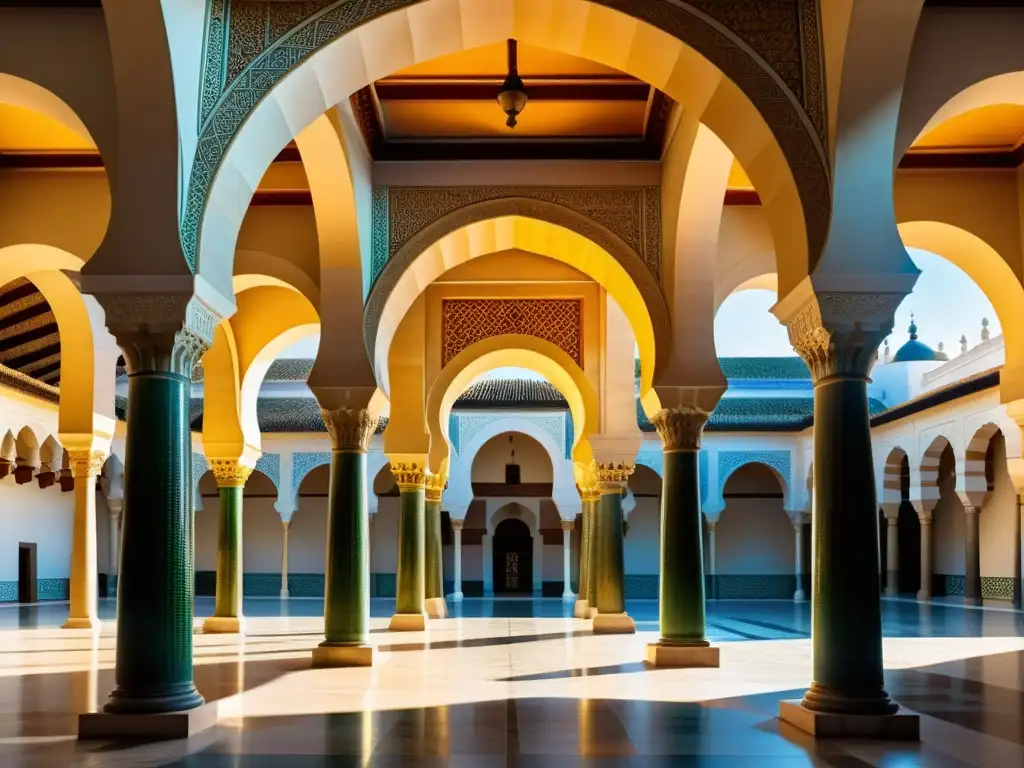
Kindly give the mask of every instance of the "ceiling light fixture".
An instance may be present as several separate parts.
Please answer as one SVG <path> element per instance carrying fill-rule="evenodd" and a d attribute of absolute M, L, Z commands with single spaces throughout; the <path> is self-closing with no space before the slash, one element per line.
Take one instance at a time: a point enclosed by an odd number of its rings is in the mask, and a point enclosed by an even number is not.
<path fill-rule="evenodd" d="M 497 95 L 497 102 L 507 117 L 506 125 L 513 130 L 517 124 L 517 117 L 525 108 L 528 98 L 524 84 L 518 73 L 517 50 L 517 41 L 509 38 L 507 42 L 508 60 L 508 73 Z"/>

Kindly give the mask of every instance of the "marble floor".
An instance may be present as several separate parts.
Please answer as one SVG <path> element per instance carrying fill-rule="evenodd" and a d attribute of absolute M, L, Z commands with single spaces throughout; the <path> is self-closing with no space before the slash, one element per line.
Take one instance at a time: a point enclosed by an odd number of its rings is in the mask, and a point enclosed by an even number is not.
<path fill-rule="evenodd" d="M 657 606 L 652 601 L 629 604 L 640 631 L 634 636 L 596 636 L 558 600 L 466 600 L 451 619 L 432 622 L 425 633 L 390 634 L 386 627 L 393 603 L 374 600 L 371 639 L 378 652 L 374 668 L 312 670 L 309 651 L 321 639 L 322 601 L 248 599 L 246 636 L 195 636 L 195 676 L 203 696 L 218 703 L 219 725 L 190 740 L 152 744 L 77 742 L 77 713 L 97 710 L 113 686 L 114 624 L 110 620 L 99 635 L 58 629 L 67 605 L 0 606 L 0 766 L 165 766 L 205 768 L 263 766 L 689 766 L 895 768 L 915 766 L 999 768 L 1024 765 L 1024 613 L 883 601 L 887 689 L 922 718 L 921 744 L 886 744 L 863 741 L 816 742 L 774 719 L 780 699 L 800 696 L 811 677 L 808 605 L 779 602 L 710 602 L 709 635 L 721 649 L 721 669 L 653 670 L 642 664 L 645 643 L 656 638 Z M 197 617 L 210 614 L 212 600 L 197 599 Z M 113 601 L 104 601 L 100 613 L 112 620 Z"/>

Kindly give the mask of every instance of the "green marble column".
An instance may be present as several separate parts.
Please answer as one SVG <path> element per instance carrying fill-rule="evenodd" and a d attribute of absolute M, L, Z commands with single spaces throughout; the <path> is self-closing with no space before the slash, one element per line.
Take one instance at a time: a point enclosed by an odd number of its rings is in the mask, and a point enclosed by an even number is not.
<path fill-rule="evenodd" d="M 154 349 L 157 337 L 147 337 L 134 349 L 122 344 L 129 367 L 122 545 L 117 598 L 117 630 L 115 688 L 104 708 L 107 713 L 144 714 L 189 710 L 204 703 L 193 682 L 192 653 L 193 591 L 191 516 L 191 441 L 188 419 L 191 368 L 204 348 L 196 336 L 182 332 L 174 338 L 173 349 Z"/>
<path fill-rule="evenodd" d="M 424 609 L 425 599 L 425 471 L 420 463 L 393 463 L 390 467 L 400 489 L 401 505 L 399 521 L 399 532 L 396 601 L 396 611 L 389 624 L 391 631 L 422 631 L 426 626 Z"/>
<path fill-rule="evenodd" d="M 627 480 L 633 469 L 629 466 L 598 465 L 597 473 L 599 498 L 596 510 L 596 565 L 593 577 L 595 582 L 597 614 L 594 618 L 594 633 L 635 633 L 635 624 L 625 611 L 624 576 L 624 546 L 622 498 Z"/>
<path fill-rule="evenodd" d="M 807 710 L 831 714 L 892 714 L 899 708 L 884 691 L 880 600 L 877 502 L 874 481 L 867 395 L 867 364 L 848 368 L 842 364 L 855 356 L 847 350 L 846 357 L 820 370 L 809 360 L 814 378 L 814 484 L 816 496 L 813 509 L 814 553 L 812 604 L 813 682 L 802 703 Z"/>
<path fill-rule="evenodd" d="M 212 468 L 219 488 L 220 506 L 214 615 L 204 622 L 203 629 L 205 633 L 236 633 L 242 630 L 243 567 L 242 560 L 242 517 L 244 486 L 252 469 L 229 459 L 211 459 Z"/>
<path fill-rule="evenodd" d="M 660 536 L 660 584 L 659 597 L 661 644 L 706 646 L 705 587 L 698 459 L 700 435 L 709 414 L 697 408 L 679 408 L 661 411 L 653 420 L 663 440 L 663 486 L 661 499 Z"/>
<path fill-rule="evenodd" d="M 443 548 L 441 524 L 442 512 L 442 495 L 446 482 L 443 475 L 429 475 L 426 480 L 424 513 L 425 517 L 425 608 L 429 618 L 446 618 L 447 610 L 444 592 L 443 571 Z"/>
<path fill-rule="evenodd" d="M 332 439 L 332 450 L 328 501 L 327 556 L 325 579 L 325 639 L 313 651 L 314 666 L 370 666 L 373 662 L 373 649 L 369 644 L 369 524 L 367 500 L 366 454 L 378 420 L 366 411 L 359 409 L 324 410 L 322 414 Z"/>

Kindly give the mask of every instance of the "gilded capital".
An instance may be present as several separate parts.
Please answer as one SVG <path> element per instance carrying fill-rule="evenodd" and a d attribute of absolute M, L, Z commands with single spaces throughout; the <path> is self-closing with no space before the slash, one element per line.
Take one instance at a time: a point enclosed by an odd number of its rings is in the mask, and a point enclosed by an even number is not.
<path fill-rule="evenodd" d="M 596 484 L 592 486 L 580 487 L 579 490 L 581 501 L 585 503 L 590 502 L 595 502 L 599 499 L 600 493 Z"/>
<path fill-rule="evenodd" d="M 833 376 L 867 377 L 876 360 L 878 346 L 892 330 L 895 310 L 904 297 L 903 293 L 872 293 L 822 292 L 812 295 L 808 301 L 785 320 L 791 344 L 807 364 L 815 383 Z"/>
<path fill-rule="evenodd" d="M 635 468 L 635 464 L 609 462 L 607 463 L 597 463 L 595 471 L 600 493 L 613 493 L 616 489 L 621 492 Z"/>
<path fill-rule="evenodd" d="M 68 450 L 68 457 L 73 478 L 99 477 L 107 457 L 105 451 L 73 450 Z"/>
<path fill-rule="evenodd" d="M 430 473 L 425 476 L 425 485 L 426 501 L 435 502 L 441 502 L 443 492 L 447 486 L 447 477 L 443 474 L 434 474 Z"/>
<path fill-rule="evenodd" d="M 391 462 L 390 467 L 391 471 L 399 487 L 400 491 L 411 491 L 423 489 L 426 483 L 426 470 L 424 466 L 416 462 Z"/>
<path fill-rule="evenodd" d="M 663 409 L 652 417 L 651 421 L 662 441 L 664 451 L 693 450 L 699 449 L 702 431 L 708 420 L 709 413 L 694 405 L 686 405 L 668 409 Z"/>
<path fill-rule="evenodd" d="M 227 488 L 244 487 L 247 480 L 253 471 L 252 467 L 245 466 L 236 459 L 225 459 L 211 458 L 209 461 L 216 481 L 219 488 Z"/>
<path fill-rule="evenodd" d="M 334 449 L 339 451 L 356 452 L 367 452 L 378 422 L 377 418 L 372 416 L 366 409 L 354 409 L 340 408 L 332 410 L 321 409 L 323 420 L 331 437 Z"/>

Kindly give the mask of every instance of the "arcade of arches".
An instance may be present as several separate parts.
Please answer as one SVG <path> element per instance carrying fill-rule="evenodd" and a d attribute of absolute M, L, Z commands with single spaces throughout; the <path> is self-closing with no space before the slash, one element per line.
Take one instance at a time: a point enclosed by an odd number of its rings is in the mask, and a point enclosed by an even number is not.
<path fill-rule="evenodd" d="M 1020 664 L 1024 392 L 1024 261 L 1021 148 L 1024 131 L 1024 9 L 937 0 L 671 2 L 667 0 L 163 0 L 47 0 L 0 7 L 0 502 L 9 530 L 0 555 L 0 600 L 68 602 L 63 635 L 93 649 L 91 702 L 76 709 L 81 737 L 186 736 L 242 711 L 299 667 L 260 672 L 249 642 L 294 633 L 280 653 L 316 668 L 390 668 L 393 657 L 445 649 L 454 671 L 476 649 L 512 640 L 489 635 L 503 615 L 529 617 L 537 637 L 615 654 L 595 666 L 614 679 L 640 661 L 701 685 L 697 700 L 808 688 L 802 698 L 771 699 L 780 720 L 814 735 L 919 740 L 934 716 L 890 665 L 919 666 L 914 648 L 883 643 L 892 610 L 1008 611 L 1018 623 L 1003 647 Z M 989 299 L 1001 329 L 950 357 L 913 338 L 893 356 L 878 351 L 919 274 L 906 249 L 923 248 L 958 265 Z M 788 330 L 793 357 L 718 358 L 713 330 L 716 311 L 731 294 L 756 287 L 777 292 L 773 313 Z M 801 677 L 744 689 L 734 678 L 761 679 L 742 627 L 808 646 L 781 655 Z M 217 636 L 236 637 L 244 676 L 230 703 L 201 684 Z M 763 613 L 719 617 L 728 600 L 786 600 L 800 621 Z M 330 671 L 349 697 L 376 702 L 377 684 L 356 669 Z M 525 687 L 552 671 L 538 668 L 479 682 Z M 1024 758 L 1020 728 L 1004 739 L 1006 765 Z M 432 682 L 409 706 L 452 706 L 480 699 L 431 700 Z M 673 687 L 624 694 L 674 702 Z M 535 696 L 522 687 L 493 699 Z"/>

